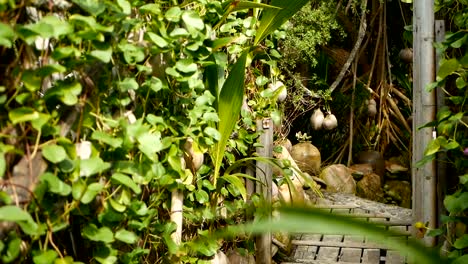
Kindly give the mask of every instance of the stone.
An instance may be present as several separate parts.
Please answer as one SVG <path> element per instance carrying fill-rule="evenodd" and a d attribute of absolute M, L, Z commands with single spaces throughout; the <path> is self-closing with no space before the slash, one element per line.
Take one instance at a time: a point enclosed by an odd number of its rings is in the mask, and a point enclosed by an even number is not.
<path fill-rule="evenodd" d="M 253 255 L 247 254 L 247 252 L 244 253 L 246 254 L 242 254 L 237 250 L 231 249 L 226 254 L 231 264 L 255 264 L 255 259 Z"/>
<path fill-rule="evenodd" d="M 320 170 L 321 162 L 321 158 L 320 151 L 314 145 L 309 142 L 302 142 L 297 144 L 292 147 L 291 155 L 297 164 L 301 171 L 309 173 L 311 175 L 315 175 L 319 174 Z"/>
<path fill-rule="evenodd" d="M 357 182 L 356 187 L 356 195 L 363 198 L 379 202 L 382 201 L 384 195 L 380 178 L 380 176 L 374 173 L 369 173 L 364 175 L 364 176 L 361 180 Z"/>
<path fill-rule="evenodd" d="M 377 151 L 369 150 L 367 151 L 363 151 L 358 153 L 357 156 L 357 161 L 362 164 L 371 164 L 373 169 L 373 172 L 377 174 L 381 177 L 381 181 L 383 181 L 383 179 L 385 172 L 385 161 L 381 153 Z"/>
<path fill-rule="evenodd" d="M 340 164 L 335 164 L 329 166 L 322 170 L 320 174 L 320 178 L 324 180 L 327 186 L 326 190 L 330 192 L 341 193 L 345 193 L 354 194 L 356 191 L 356 183 L 353 178 L 352 172 L 349 168 L 344 165 Z"/>
<path fill-rule="evenodd" d="M 211 264 L 231 264 L 230 260 L 228 258 L 222 251 L 218 251 L 217 253 L 211 261 Z"/>

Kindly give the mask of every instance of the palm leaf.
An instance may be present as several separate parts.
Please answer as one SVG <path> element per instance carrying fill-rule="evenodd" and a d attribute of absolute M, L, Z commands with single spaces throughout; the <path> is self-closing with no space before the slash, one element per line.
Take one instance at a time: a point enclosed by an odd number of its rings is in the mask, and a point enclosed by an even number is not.
<path fill-rule="evenodd" d="M 272 0 L 271 5 L 282 9 L 277 9 L 269 8 L 264 10 L 261 18 L 259 27 L 257 30 L 256 39 L 255 37 L 254 45 L 258 45 L 262 40 L 277 29 L 303 7 L 307 3 L 311 0 Z"/>
<path fill-rule="evenodd" d="M 245 50 L 234 65 L 222 87 L 217 101 L 219 121 L 218 126 L 218 130 L 221 135 L 220 139 L 215 146 L 215 151 L 212 156 L 215 164 L 214 177 L 213 182 L 215 186 L 219 173 L 224 155 L 226 145 L 231 134 L 234 128 L 241 110 L 244 92 L 245 70 L 246 62 L 248 54 L 248 50 Z"/>

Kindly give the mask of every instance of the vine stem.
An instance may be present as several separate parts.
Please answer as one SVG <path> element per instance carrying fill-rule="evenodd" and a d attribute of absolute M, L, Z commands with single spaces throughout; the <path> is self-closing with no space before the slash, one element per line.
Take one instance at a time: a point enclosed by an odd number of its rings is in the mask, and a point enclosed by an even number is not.
<path fill-rule="evenodd" d="M 344 77 L 345 74 L 354 59 L 355 58 L 358 51 L 365 36 L 366 29 L 367 27 L 366 20 L 366 16 L 367 4 L 368 0 L 364 0 L 362 5 L 361 8 L 362 15 L 361 15 L 359 31 L 357 40 L 346 62 L 343 66 L 337 78 L 332 84 L 330 87 L 330 93 L 334 91 L 338 86 Z"/>

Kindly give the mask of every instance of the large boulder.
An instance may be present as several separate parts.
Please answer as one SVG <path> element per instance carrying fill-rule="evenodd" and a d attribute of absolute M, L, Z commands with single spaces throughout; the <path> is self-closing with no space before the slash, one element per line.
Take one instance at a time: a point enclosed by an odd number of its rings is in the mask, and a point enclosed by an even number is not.
<path fill-rule="evenodd" d="M 326 190 L 330 192 L 341 193 L 345 193 L 354 194 L 356 191 L 356 183 L 353 178 L 352 172 L 349 168 L 344 165 L 340 164 L 335 164 L 324 168 L 320 174 L 320 178 L 325 182 L 327 186 Z"/>
<path fill-rule="evenodd" d="M 375 201 L 382 201 L 384 194 L 381 186 L 382 186 L 380 178 L 380 176 L 374 173 L 369 173 L 364 175 L 364 176 L 361 180 L 357 182 L 356 187 L 356 195 L 363 198 Z"/>
<path fill-rule="evenodd" d="M 321 162 L 321 158 L 320 151 L 313 145 L 309 142 L 302 142 L 297 144 L 292 147 L 291 155 L 297 164 L 301 171 L 308 173 L 311 175 L 315 175 L 319 174 L 320 170 Z"/>

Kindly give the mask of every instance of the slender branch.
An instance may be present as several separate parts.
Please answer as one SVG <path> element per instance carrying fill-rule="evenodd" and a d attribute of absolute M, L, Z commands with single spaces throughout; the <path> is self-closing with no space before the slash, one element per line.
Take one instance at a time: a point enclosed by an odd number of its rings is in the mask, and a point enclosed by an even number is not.
<path fill-rule="evenodd" d="M 363 40 L 364 39 L 367 26 L 366 21 L 367 0 L 363 2 L 361 13 L 362 12 L 360 23 L 359 33 L 358 34 L 358 38 L 346 62 L 343 66 L 338 76 L 338 77 L 333 83 L 330 88 L 330 92 L 333 92 L 337 87 L 344 77 L 345 74 L 355 57 Z"/>

